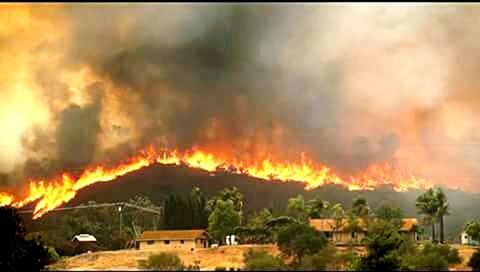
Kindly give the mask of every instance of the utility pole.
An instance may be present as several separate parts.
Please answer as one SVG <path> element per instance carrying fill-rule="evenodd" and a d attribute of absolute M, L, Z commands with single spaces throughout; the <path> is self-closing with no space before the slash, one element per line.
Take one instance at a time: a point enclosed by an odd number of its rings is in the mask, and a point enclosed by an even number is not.
<path fill-rule="evenodd" d="M 120 235 L 122 234 L 123 218 L 123 208 L 124 204 L 122 202 L 121 204 L 117 206 L 117 209 L 119 213 L 119 231 Z"/>

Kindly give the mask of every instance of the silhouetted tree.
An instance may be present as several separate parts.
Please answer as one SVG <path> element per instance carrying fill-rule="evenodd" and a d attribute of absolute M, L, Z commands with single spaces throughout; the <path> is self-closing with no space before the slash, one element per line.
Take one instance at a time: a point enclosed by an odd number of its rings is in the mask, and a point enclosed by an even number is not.
<path fill-rule="evenodd" d="M 50 254 L 47 249 L 40 240 L 34 239 L 26 239 L 26 231 L 22 220 L 14 208 L 6 207 L 0 207 L 0 271 L 41 271 L 45 266 L 51 262 Z"/>

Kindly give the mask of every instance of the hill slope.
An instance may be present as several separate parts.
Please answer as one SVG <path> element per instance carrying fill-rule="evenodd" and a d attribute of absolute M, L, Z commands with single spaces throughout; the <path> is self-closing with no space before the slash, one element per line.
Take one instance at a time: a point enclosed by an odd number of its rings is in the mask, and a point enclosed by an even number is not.
<path fill-rule="evenodd" d="M 167 195 L 171 193 L 187 195 L 194 186 L 198 186 L 208 196 L 214 195 L 224 188 L 235 186 L 245 195 L 245 208 L 247 213 L 261 209 L 265 207 L 275 210 L 285 209 L 288 198 L 302 193 L 307 200 L 317 194 L 331 203 L 342 203 L 345 207 L 349 207 L 352 198 L 359 195 L 365 196 L 373 208 L 382 203 L 388 202 L 402 208 L 407 216 L 417 216 L 415 209 L 415 199 L 423 191 L 417 190 L 406 192 L 396 192 L 386 186 L 372 191 L 348 191 L 341 187 L 333 185 L 324 186 L 310 191 L 305 191 L 302 183 L 294 182 L 267 181 L 242 175 L 226 173 L 221 173 L 214 175 L 204 171 L 180 166 L 174 166 L 152 165 L 141 170 L 121 177 L 112 182 L 95 184 L 80 191 L 75 199 L 68 203 L 67 206 L 72 206 L 92 200 L 99 202 L 112 202 L 125 201 L 136 195 L 144 195 L 150 198 L 154 203 L 161 204 Z M 480 212 L 477 207 L 480 203 L 480 195 L 447 189 L 446 192 L 450 201 L 451 215 L 447 217 L 445 221 L 448 238 L 452 239 L 457 238 L 465 221 L 472 218 L 480 217 Z"/>

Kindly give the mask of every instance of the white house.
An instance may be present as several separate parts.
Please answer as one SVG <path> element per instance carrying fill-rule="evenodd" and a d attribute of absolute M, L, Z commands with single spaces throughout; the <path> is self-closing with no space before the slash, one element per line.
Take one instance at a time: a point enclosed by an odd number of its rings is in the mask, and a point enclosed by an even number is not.
<path fill-rule="evenodd" d="M 97 240 L 96 239 L 93 235 L 87 234 L 81 234 L 77 235 L 72 238 L 72 242 L 83 243 L 96 243 Z"/>
<path fill-rule="evenodd" d="M 464 245 L 480 245 L 480 243 L 479 242 L 475 240 L 464 231 L 461 235 L 461 244 Z"/>

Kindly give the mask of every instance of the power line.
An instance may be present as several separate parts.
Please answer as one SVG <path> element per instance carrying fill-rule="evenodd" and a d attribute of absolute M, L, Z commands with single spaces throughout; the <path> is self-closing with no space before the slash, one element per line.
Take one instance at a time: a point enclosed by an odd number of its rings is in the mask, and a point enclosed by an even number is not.
<path fill-rule="evenodd" d="M 51 212 L 56 211 L 62 211 L 80 209 L 90 208 L 111 207 L 129 207 L 147 212 L 154 213 L 160 215 L 164 214 L 163 213 L 163 206 L 162 208 L 161 206 L 159 210 L 150 208 L 142 207 L 132 204 L 125 202 L 119 202 L 115 203 L 106 203 L 100 204 L 82 205 L 71 207 L 67 207 L 57 208 L 51 211 Z M 17 212 L 22 213 L 34 213 L 34 212 L 33 208 L 32 210 L 20 210 Z M 122 208 L 119 209 L 120 213 Z"/>

